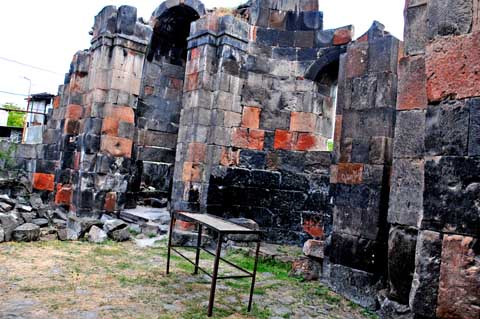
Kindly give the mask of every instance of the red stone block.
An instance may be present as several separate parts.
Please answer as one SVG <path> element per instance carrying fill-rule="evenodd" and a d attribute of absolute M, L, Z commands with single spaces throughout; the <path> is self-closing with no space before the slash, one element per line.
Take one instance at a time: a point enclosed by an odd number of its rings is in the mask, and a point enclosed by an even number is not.
<path fill-rule="evenodd" d="M 75 170 L 79 170 L 80 168 L 80 163 L 81 153 L 76 151 L 74 154 L 74 168 Z"/>
<path fill-rule="evenodd" d="M 347 78 L 352 78 L 361 76 L 365 74 L 367 70 L 368 66 L 368 42 L 360 42 L 362 43 L 357 43 L 348 47 L 347 53 L 346 68 L 346 72 Z"/>
<path fill-rule="evenodd" d="M 427 93 L 429 102 L 437 102 L 447 98 L 461 99 L 471 97 L 480 96 L 480 55 L 480 32 L 452 37 L 442 37 L 427 45 L 426 56 Z"/>
<path fill-rule="evenodd" d="M 111 213 L 115 212 L 116 209 L 117 195 L 115 192 L 108 192 L 105 197 L 104 208 L 106 212 L 110 212 Z"/>
<path fill-rule="evenodd" d="M 252 42 L 256 42 L 257 37 L 257 33 L 258 27 L 256 26 L 252 26 L 250 27 L 249 36 L 249 40 Z"/>
<path fill-rule="evenodd" d="M 299 133 L 294 145 L 294 150 L 299 151 L 321 151 L 326 150 L 326 143 L 325 139 L 320 136 L 314 134 L 308 133 Z"/>
<path fill-rule="evenodd" d="M 55 96 L 53 100 L 53 108 L 55 109 L 59 108 L 61 100 L 61 97 L 59 96 Z"/>
<path fill-rule="evenodd" d="M 186 161 L 192 162 L 195 163 L 201 163 L 205 162 L 206 158 L 206 153 L 207 145 L 202 143 L 190 143 L 188 148 Z"/>
<path fill-rule="evenodd" d="M 200 58 L 201 54 L 201 51 L 199 47 L 197 47 L 192 49 L 191 48 L 190 60 L 194 60 L 195 59 Z"/>
<path fill-rule="evenodd" d="M 183 231 L 194 231 L 196 228 L 196 224 L 191 222 L 179 220 L 178 219 L 175 223 L 176 229 Z"/>
<path fill-rule="evenodd" d="M 199 73 L 197 72 L 195 73 L 189 74 L 186 76 L 186 80 L 185 91 L 187 92 L 192 91 L 198 89 L 199 83 Z"/>
<path fill-rule="evenodd" d="M 33 188 L 37 190 L 50 191 L 54 192 L 54 185 L 55 175 L 51 174 L 38 173 L 34 173 L 33 176 Z"/>
<path fill-rule="evenodd" d="M 274 147 L 275 149 L 286 150 L 291 150 L 293 149 L 293 145 L 294 133 L 293 133 L 289 131 L 281 130 L 276 130 L 275 133 L 274 143 Z"/>
<path fill-rule="evenodd" d="M 249 149 L 258 150 L 263 150 L 264 144 L 265 132 L 264 130 L 260 130 L 250 129 L 249 132 L 249 142 L 248 147 Z"/>
<path fill-rule="evenodd" d="M 341 163 L 337 165 L 336 178 L 336 182 L 340 184 L 348 184 L 350 185 L 361 184 L 363 180 L 363 176 L 364 164 Z"/>
<path fill-rule="evenodd" d="M 184 162 L 183 169 L 183 173 L 182 178 L 184 182 L 202 182 L 203 172 L 203 165 L 190 162 Z"/>
<path fill-rule="evenodd" d="M 315 238 L 322 239 L 324 236 L 324 229 L 322 224 L 318 222 L 311 220 L 305 220 L 303 224 L 303 227 L 304 231 L 310 235 Z"/>
<path fill-rule="evenodd" d="M 347 44 L 351 42 L 353 37 L 353 33 L 352 30 L 348 29 L 339 29 L 335 31 L 333 40 L 333 44 L 336 45 L 342 45 Z"/>
<path fill-rule="evenodd" d="M 315 132 L 317 120 L 317 115 L 313 113 L 299 112 L 292 112 L 291 114 L 290 131 L 297 132 L 304 132 L 311 133 Z"/>
<path fill-rule="evenodd" d="M 232 145 L 238 148 L 248 148 L 249 142 L 249 133 L 248 129 L 244 128 L 234 128 L 232 132 Z"/>
<path fill-rule="evenodd" d="M 449 236 L 445 234 L 442 249 L 442 260 L 440 274 L 439 292 L 438 297 L 437 317 L 441 319 L 451 319 L 455 318 L 470 319 L 480 319 L 480 256 L 478 250 L 475 246 L 478 240 L 474 238 L 455 235 Z"/>
<path fill-rule="evenodd" d="M 261 109 L 256 107 L 244 107 L 243 111 L 242 122 L 242 127 L 246 128 L 257 129 L 259 128 L 260 122 L 260 117 Z"/>
<path fill-rule="evenodd" d="M 325 252 L 326 242 L 322 240 L 309 240 L 307 241 L 306 241 L 303 248 L 303 252 L 305 256 L 323 259 L 325 256 Z"/>
<path fill-rule="evenodd" d="M 400 110 L 421 109 L 425 109 L 428 103 L 426 88 L 426 83 L 427 83 L 425 71 L 425 61 L 423 56 L 413 56 L 411 57 L 405 57 L 400 60 L 398 71 L 399 75 L 397 103 L 397 109 Z"/>
<path fill-rule="evenodd" d="M 339 145 L 341 141 L 342 133 L 343 118 L 342 115 L 337 115 L 335 118 L 335 122 L 334 139 L 334 143 Z"/>
<path fill-rule="evenodd" d="M 115 106 L 110 104 L 106 104 L 104 110 L 104 118 L 111 118 L 116 119 L 120 122 L 125 122 L 133 124 L 135 121 L 135 115 L 134 111 L 131 107 L 127 106 Z"/>
<path fill-rule="evenodd" d="M 71 185 L 67 185 L 57 184 L 57 191 L 55 195 L 55 204 L 58 205 L 70 205 L 71 203 L 72 195 L 73 191 Z"/>
<path fill-rule="evenodd" d="M 103 119 L 102 124 L 102 134 L 107 135 L 114 136 L 118 136 L 119 122 L 118 120 L 112 117 L 107 117 Z"/>
<path fill-rule="evenodd" d="M 240 150 L 235 150 L 235 151 L 230 148 L 223 148 L 221 157 L 220 161 L 220 165 L 225 166 L 237 166 L 239 165 L 240 157 Z"/>
<path fill-rule="evenodd" d="M 133 141 L 129 139 L 105 135 L 101 139 L 101 151 L 111 155 L 115 157 L 122 157 L 131 158 L 132 153 Z"/>

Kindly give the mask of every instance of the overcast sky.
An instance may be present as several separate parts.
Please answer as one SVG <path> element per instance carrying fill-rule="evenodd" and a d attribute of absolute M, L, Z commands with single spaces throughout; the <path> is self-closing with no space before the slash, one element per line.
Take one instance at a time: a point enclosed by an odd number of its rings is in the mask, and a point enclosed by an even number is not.
<path fill-rule="evenodd" d="M 84 0 L 80 1 L 66 0 L 8 0 L 0 1 L 0 32 L 2 44 L 0 46 L 0 90 L 27 95 L 29 88 L 29 81 L 24 76 L 32 80 L 32 93 L 48 92 L 55 94 L 59 85 L 63 82 L 64 73 L 68 71 L 71 58 L 76 51 L 89 48 L 90 37 L 88 33 L 93 25 L 94 16 L 106 5 L 118 5 L 127 4 L 137 7 L 139 16 L 149 19 L 153 11 L 163 1 L 141 0 Z M 402 38 L 403 30 L 403 14 L 404 0 L 320 0 L 320 10 L 324 12 L 325 29 L 333 28 L 350 24 L 355 26 L 356 36 L 363 34 L 375 19 L 380 21 L 397 37 Z M 247 0 L 203 0 L 207 8 L 220 7 L 235 7 Z M 0 93 L 0 104 L 7 102 L 22 103 L 24 97 Z M 6 61 L 5 58 L 51 71 L 48 72 Z"/>

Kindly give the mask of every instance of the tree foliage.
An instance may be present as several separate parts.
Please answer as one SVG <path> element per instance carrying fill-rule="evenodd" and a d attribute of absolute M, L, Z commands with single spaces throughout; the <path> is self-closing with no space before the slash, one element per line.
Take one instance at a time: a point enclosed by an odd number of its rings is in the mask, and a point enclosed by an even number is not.
<path fill-rule="evenodd" d="M 26 113 L 20 112 L 15 112 L 15 110 L 21 110 L 21 108 L 14 104 L 8 103 L 3 105 L 3 108 L 10 110 L 8 116 L 7 126 L 14 127 L 23 127 L 25 118 L 26 117 Z"/>

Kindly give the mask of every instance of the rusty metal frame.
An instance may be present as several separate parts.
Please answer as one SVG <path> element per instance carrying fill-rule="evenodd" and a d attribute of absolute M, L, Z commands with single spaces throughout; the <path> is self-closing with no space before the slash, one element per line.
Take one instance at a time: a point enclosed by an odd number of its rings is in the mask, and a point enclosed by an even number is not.
<path fill-rule="evenodd" d="M 262 232 L 252 230 L 244 233 L 247 234 L 253 234 L 257 235 L 257 240 L 252 240 L 251 242 L 257 242 L 253 273 L 221 257 L 221 251 L 224 236 L 235 234 L 239 234 L 239 232 L 223 231 L 216 229 L 211 225 L 193 220 L 179 212 L 174 212 L 171 219 L 169 231 L 167 259 L 166 274 L 168 275 L 170 272 L 171 252 L 173 251 L 193 265 L 195 269 L 193 274 L 198 274 L 199 270 L 211 278 L 212 278 L 208 309 L 208 317 L 212 317 L 216 290 L 217 280 L 231 279 L 252 278 L 250 289 L 248 308 L 248 312 L 251 312 L 253 301 L 254 289 L 255 285 Z M 172 244 L 173 231 L 176 223 L 177 215 L 184 219 L 190 220 L 198 225 L 197 246 L 175 245 Z M 215 253 L 201 247 L 203 228 L 203 226 L 217 233 L 218 237 L 217 245 Z M 206 270 L 199 266 L 200 256 L 202 250 L 215 257 L 214 261 L 213 272 L 212 274 Z M 246 274 L 244 275 L 219 276 L 218 271 L 220 261 L 224 262 L 227 264 Z M 192 248 L 196 249 L 195 261 L 191 260 L 176 248 Z"/>

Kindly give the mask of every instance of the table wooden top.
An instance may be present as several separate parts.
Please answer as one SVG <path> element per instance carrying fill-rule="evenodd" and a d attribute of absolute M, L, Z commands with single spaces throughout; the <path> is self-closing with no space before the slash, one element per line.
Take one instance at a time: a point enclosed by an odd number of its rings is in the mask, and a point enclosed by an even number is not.
<path fill-rule="evenodd" d="M 219 217 L 214 216 L 206 214 L 201 214 L 181 212 L 175 213 L 182 216 L 199 223 L 205 226 L 213 229 L 224 234 L 259 234 L 262 232 L 259 230 L 253 230 L 236 224 L 226 220 Z"/>

